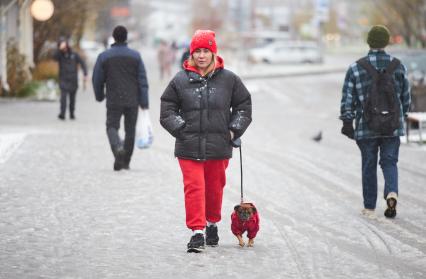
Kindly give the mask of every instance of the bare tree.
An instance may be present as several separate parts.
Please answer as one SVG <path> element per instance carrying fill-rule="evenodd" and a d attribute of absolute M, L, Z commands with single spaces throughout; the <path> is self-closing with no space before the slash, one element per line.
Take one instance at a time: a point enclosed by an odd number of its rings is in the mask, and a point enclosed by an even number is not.
<path fill-rule="evenodd" d="M 194 16 L 192 22 L 193 29 L 204 29 L 219 30 L 222 26 L 227 10 L 226 11 L 227 4 L 227 0 L 214 0 L 216 1 L 208 0 L 198 0 L 194 2 Z"/>
<path fill-rule="evenodd" d="M 415 47 L 419 45 L 423 48 L 426 48 L 426 0 L 408 0 L 404 1 L 398 0 L 375 0 L 375 5 L 378 9 L 383 24 L 387 25 L 393 33 L 400 34 L 404 39 L 408 46 Z"/>
<path fill-rule="evenodd" d="M 58 0 L 52 0 L 55 7 L 55 11 L 53 16 L 50 20 L 43 22 L 34 21 L 34 58 L 36 63 L 41 59 L 40 55 L 44 46 L 47 41 L 57 41 L 60 36 L 70 38 L 74 38 L 74 42 L 77 47 L 83 35 L 86 22 L 90 13 L 98 13 L 100 9 L 108 3 L 115 1 L 113 0 L 74 0 L 70 1 Z"/>

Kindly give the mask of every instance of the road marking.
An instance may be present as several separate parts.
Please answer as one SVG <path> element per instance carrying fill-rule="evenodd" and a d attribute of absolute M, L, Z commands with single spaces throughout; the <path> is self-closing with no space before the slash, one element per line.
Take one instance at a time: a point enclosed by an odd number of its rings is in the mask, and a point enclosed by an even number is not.
<path fill-rule="evenodd" d="M 14 133 L 10 134 L 0 134 L 0 164 L 5 163 L 20 146 L 23 142 L 27 134 L 25 133 Z"/>

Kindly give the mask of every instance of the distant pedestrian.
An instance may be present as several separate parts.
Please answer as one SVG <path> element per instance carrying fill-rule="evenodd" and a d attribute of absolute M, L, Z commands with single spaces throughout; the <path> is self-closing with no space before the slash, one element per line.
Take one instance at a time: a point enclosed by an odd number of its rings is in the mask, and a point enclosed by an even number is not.
<path fill-rule="evenodd" d="M 84 77 L 84 84 L 87 79 L 87 70 L 86 63 L 81 59 L 80 55 L 72 50 L 67 39 L 60 39 L 58 43 L 58 49 L 54 55 L 54 59 L 58 62 L 59 66 L 59 86 L 61 91 L 60 104 L 60 112 L 58 116 L 59 120 L 64 120 L 65 118 L 67 104 L 67 100 L 69 97 L 69 111 L 70 119 L 75 119 L 75 111 L 76 95 L 78 87 L 78 66 L 80 65 L 83 71 Z"/>
<path fill-rule="evenodd" d="M 157 55 L 158 62 L 160 71 L 160 79 L 162 80 L 165 78 L 170 78 L 171 74 L 171 68 L 173 61 L 173 54 L 172 50 L 165 40 L 161 40 L 158 48 Z"/>
<path fill-rule="evenodd" d="M 176 61 L 176 57 L 178 50 L 179 49 L 177 44 L 176 41 L 173 41 L 170 46 L 171 56 L 171 61 L 172 65 L 175 65 Z"/>
<path fill-rule="evenodd" d="M 113 36 L 115 43 L 111 45 L 111 48 L 103 52 L 98 56 L 93 73 L 93 84 L 96 100 L 102 102 L 106 96 L 107 118 L 106 126 L 107 130 L 107 134 L 114 157 L 115 157 L 114 170 L 129 169 L 129 165 L 134 148 L 135 136 L 135 130 L 138 114 L 139 106 L 143 109 L 148 109 L 148 83 L 144 64 L 139 52 L 131 49 L 127 46 L 127 29 L 122 26 L 116 26 L 113 32 Z M 119 132 L 121 117 L 124 116 L 124 123 L 125 135 L 124 142 L 120 139 Z M 106 94 L 104 89 L 106 85 Z"/>
<path fill-rule="evenodd" d="M 185 61 L 189 59 L 190 55 L 190 49 L 188 48 L 186 48 L 182 54 L 180 62 L 180 65 L 182 69 L 185 69 L 184 65 Z"/>
<path fill-rule="evenodd" d="M 397 164 L 399 155 L 400 137 L 404 135 L 404 117 L 410 108 L 410 91 L 406 68 L 399 60 L 391 56 L 383 50 L 389 44 L 390 34 L 387 28 L 381 25 L 372 27 L 368 34 L 367 42 L 370 47 L 368 55 L 362 58 L 350 66 L 347 72 L 343 87 L 340 118 L 343 122 L 342 133 L 351 139 L 355 139 L 361 152 L 362 164 L 362 180 L 364 205 L 363 214 L 370 216 L 374 214 L 377 198 L 377 163 L 380 154 L 379 163 L 382 169 L 385 181 L 384 190 L 384 197 L 387 203 L 387 208 L 384 213 L 386 217 L 392 218 L 396 216 L 396 206 L 398 195 L 398 173 Z M 355 131 L 352 125 L 355 119 Z"/>
<path fill-rule="evenodd" d="M 207 30 L 198 30 L 193 36 L 190 47 L 190 57 L 184 64 L 185 69 L 177 73 L 165 90 L 161 98 L 160 123 L 176 139 L 175 146 L 175 155 L 178 159 L 183 176 L 187 227 L 193 231 L 193 235 L 187 245 L 187 252 L 200 252 L 204 247 L 205 243 L 210 246 L 217 246 L 219 239 L 217 224 L 221 219 L 221 213 L 223 190 L 226 183 L 225 171 L 232 156 L 232 141 L 242 136 L 251 121 L 252 107 L 250 94 L 238 76 L 224 68 L 224 60 L 217 55 L 217 49 L 214 32 Z M 206 228 L 206 240 L 204 236 L 204 228 Z"/>

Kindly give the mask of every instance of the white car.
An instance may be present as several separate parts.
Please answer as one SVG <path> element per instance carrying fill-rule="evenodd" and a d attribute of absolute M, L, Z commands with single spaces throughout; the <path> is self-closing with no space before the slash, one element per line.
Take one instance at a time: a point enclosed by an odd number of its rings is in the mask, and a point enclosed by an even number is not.
<path fill-rule="evenodd" d="M 288 42 L 274 42 L 259 48 L 255 48 L 249 51 L 248 57 L 249 61 L 256 63 L 262 62 L 267 63 L 272 63 L 276 64 L 281 63 L 322 63 L 322 53 L 320 47 L 316 43 L 312 42 Z"/>

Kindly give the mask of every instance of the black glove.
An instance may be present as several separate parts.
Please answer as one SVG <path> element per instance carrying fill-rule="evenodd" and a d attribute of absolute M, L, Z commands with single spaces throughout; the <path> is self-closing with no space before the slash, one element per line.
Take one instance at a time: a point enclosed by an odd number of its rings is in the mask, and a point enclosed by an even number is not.
<path fill-rule="evenodd" d="M 239 138 L 235 138 L 237 139 L 231 139 L 231 145 L 235 148 L 239 148 L 241 145 L 241 139 Z"/>
<path fill-rule="evenodd" d="M 343 126 L 341 130 L 341 133 L 347 136 L 348 138 L 353 139 L 354 139 L 354 130 L 353 126 L 352 121 L 343 121 Z"/>

